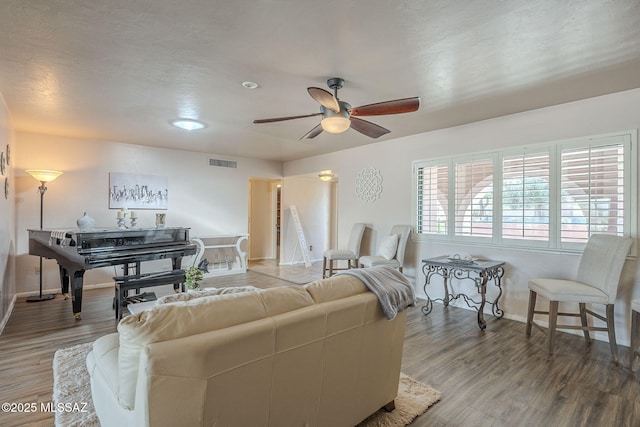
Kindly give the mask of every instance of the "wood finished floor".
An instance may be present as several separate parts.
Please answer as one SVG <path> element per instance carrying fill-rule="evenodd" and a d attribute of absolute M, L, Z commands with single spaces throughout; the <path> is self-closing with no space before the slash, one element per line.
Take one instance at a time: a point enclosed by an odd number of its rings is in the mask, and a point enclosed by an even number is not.
<path fill-rule="evenodd" d="M 599 342 L 587 345 L 579 336 L 559 333 L 556 354 L 552 357 L 546 356 L 543 335 L 537 330 L 529 340 L 525 337 L 523 324 L 505 319 L 495 320 L 489 316 L 487 332 L 481 333 L 476 325 L 474 312 L 454 307 L 445 308 L 436 304 L 430 316 L 423 316 L 420 306 L 409 308 L 402 371 L 442 392 L 442 399 L 416 420 L 411 426 L 640 426 L 640 383 L 624 364 L 617 366 L 611 363 L 608 344 Z M 35 303 L 19 300 L 0 338 L 0 402 L 50 402 L 52 390 L 52 359 L 56 349 L 94 340 L 98 337 L 117 330 L 111 305 L 112 288 L 86 290 L 83 305 L 82 320 L 76 322 L 71 314 L 71 303 L 58 295 L 54 301 Z M 291 282 L 277 279 L 278 273 L 289 279 L 298 266 L 287 268 L 262 263 L 255 270 L 245 274 L 214 279 L 216 286 L 234 286 L 251 285 L 260 287 L 291 286 Z M 0 426 L 53 426 L 53 414 L 37 412 L 28 414 L 0 413 Z M 312 280 L 322 275 L 319 266 L 315 265 L 299 273 Z M 620 347 L 621 359 L 626 362 L 628 348 Z M 159 294 L 172 291 L 168 288 L 153 288 Z"/>

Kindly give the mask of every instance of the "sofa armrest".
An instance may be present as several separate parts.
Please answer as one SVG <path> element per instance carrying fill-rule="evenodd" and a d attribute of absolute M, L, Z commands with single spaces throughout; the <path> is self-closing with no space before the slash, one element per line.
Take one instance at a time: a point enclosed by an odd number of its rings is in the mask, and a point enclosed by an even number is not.
<path fill-rule="evenodd" d="M 116 400 L 119 392 L 118 367 L 119 341 L 119 333 L 112 333 L 99 338 L 93 343 L 92 350 L 87 356 L 86 363 L 88 371 L 93 378 L 94 371 L 99 370 L 102 372 L 107 386 L 112 392 Z"/>

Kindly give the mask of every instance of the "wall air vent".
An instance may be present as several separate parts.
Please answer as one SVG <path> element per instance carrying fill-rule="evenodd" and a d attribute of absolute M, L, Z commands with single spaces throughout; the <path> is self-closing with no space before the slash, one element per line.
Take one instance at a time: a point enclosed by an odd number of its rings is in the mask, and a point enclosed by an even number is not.
<path fill-rule="evenodd" d="M 209 159 L 209 164 L 210 166 L 214 166 L 232 168 L 237 168 L 237 163 L 236 161 L 232 161 L 216 159 Z"/>

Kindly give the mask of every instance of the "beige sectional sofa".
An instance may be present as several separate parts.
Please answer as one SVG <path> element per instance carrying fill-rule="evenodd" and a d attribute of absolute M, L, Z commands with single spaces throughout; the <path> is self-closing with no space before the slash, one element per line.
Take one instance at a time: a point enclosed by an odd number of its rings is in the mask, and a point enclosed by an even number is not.
<path fill-rule="evenodd" d="M 406 314 L 402 311 L 392 320 L 387 320 L 376 297 L 357 277 L 342 275 L 300 286 L 275 288 L 251 292 L 213 296 L 160 305 L 123 319 L 118 326 L 118 332 L 98 339 L 87 359 L 94 405 L 102 426 L 352 426 L 396 399 L 402 354 Z"/>

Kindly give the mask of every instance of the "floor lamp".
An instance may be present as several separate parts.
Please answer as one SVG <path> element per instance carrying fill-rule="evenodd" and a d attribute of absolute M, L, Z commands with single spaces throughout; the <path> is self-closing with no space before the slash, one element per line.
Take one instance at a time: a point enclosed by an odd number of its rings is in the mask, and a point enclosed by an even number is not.
<path fill-rule="evenodd" d="M 43 200 L 44 194 L 47 189 L 46 184 L 56 179 L 63 172 L 46 170 L 25 170 L 28 173 L 42 184 L 38 188 L 40 195 L 40 230 L 43 230 Z M 55 298 L 55 294 L 43 295 L 42 290 L 43 290 L 42 269 L 42 257 L 39 258 L 39 295 L 35 296 L 31 296 L 27 298 L 27 302 L 34 302 L 50 300 Z"/>

